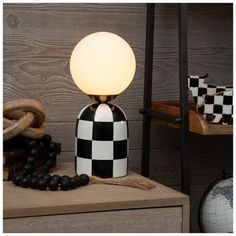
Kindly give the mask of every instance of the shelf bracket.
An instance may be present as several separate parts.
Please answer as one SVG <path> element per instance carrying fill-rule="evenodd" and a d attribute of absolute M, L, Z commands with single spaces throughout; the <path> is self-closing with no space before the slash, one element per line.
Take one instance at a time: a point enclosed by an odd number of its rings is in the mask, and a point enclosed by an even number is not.
<path fill-rule="evenodd" d="M 144 114 L 148 116 L 162 119 L 166 121 L 177 123 L 182 123 L 182 119 L 179 117 L 175 116 L 165 113 L 153 110 L 153 109 L 148 108 L 146 109 L 141 109 L 140 108 L 139 113 Z"/>

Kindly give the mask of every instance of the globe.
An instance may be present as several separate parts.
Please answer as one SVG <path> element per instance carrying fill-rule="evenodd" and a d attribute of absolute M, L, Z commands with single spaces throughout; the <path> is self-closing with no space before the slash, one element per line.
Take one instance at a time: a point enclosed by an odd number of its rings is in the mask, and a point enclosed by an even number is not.
<path fill-rule="evenodd" d="M 227 176 L 229 177 L 222 177 L 218 179 L 211 184 L 208 188 L 203 195 L 200 205 L 199 210 L 199 224 L 201 232 L 212 233 L 233 233 L 233 177 Z"/>

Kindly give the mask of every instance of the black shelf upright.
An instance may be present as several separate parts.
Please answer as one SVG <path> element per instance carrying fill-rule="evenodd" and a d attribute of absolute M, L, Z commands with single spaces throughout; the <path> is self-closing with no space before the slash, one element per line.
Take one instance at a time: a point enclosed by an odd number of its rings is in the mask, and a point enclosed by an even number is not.
<path fill-rule="evenodd" d="M 143 113 L 143 119 L 142 142 L 142 153 L 141 174 L 144 176 L 148 177 L 149 173 L 150 157 L 150 136 L 151 116 L 147 113 L 147 109 L 150 109 L 151 105 L 152 95 L 152 87 L 153 65 L 153 56 L 154 34 L 154 28 L 155 8 L 155 4 L 147 4 L 146 28 L 146 33 L 145 58 L 145 62 L 144 81 L 143 110 L 140 112 Z"/>
<path fill-rule="evenodd" d="M 178 14 L 179 18 L 178 22 L 179 26 L 179 88 L 180 110 L 180 117 L 176 117 L 163 113 L 161 113 L 151 109 L 152 95 L 152 82 L 153 60 L 154 33 L 155 23 L 155 4 L 148 3 L 147 6 L 146 29 L 145 61 L 144 86 L 144 94 L 143 109 L 140 109 L 140 111 L 143 115 L 143 124 L 142 147 L 142 156 L 141 175 L 148 177 L 149 173 L 150 159 L 150 135 L 151 117 L 158 117 L 170 121 L 177 122 L 181 124 L 180 135 L 181 149 L 180 153 L 181 157 L 181 169 L 182 191 L 183 193 L 190 194 L 190 166 L 188 142 L 189 130 L 189 122 L 188 99 L 188 62 L 187 51 L 188 47 L 187 42 L 187 4 L 185 3 L 178 4 Z"/>

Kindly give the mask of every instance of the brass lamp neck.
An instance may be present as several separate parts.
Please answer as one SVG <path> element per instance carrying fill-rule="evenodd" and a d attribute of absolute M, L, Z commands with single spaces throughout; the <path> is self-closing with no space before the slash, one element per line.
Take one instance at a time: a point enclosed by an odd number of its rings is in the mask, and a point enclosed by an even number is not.
<path fill-rule="evenodd" d="M 91 99 L 96 100 L 94 101 L 105 103 L 114 99 L 117 95 L 88 95 Z"/>

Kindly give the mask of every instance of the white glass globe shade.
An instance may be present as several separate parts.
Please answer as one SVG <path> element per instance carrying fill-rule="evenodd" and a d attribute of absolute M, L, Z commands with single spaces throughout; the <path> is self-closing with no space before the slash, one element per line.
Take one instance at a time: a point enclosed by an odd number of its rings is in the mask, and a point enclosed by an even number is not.
<path fill-rule="evenodd" d="M 72 53 L 70 61 L 70 69 L 73 79 L 78 87 L 84 92 L 89 95 L 118 95 L 128 87 L 134 77 L 136 65 L 135 56 L 132 49 L 126 41 L 117 35 L 109 32 L 96 32 L 85 37 L 76 45 Z"/>

